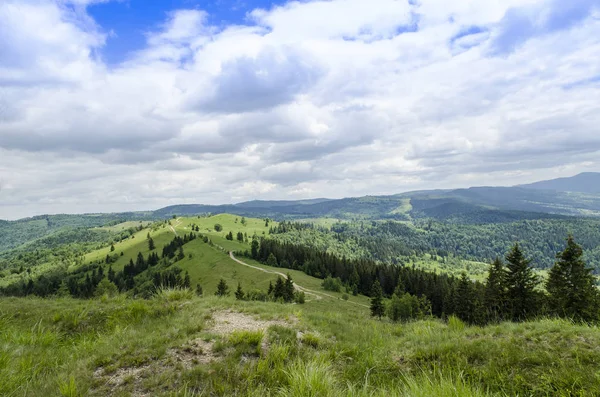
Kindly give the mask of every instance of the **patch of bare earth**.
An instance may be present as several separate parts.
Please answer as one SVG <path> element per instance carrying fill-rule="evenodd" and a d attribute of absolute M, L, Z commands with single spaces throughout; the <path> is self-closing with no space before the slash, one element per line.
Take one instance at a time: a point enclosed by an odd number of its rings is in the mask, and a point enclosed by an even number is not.
<path fill-rule="evenodd" d="M 112 395 L 118 390 L 129 384 L 133 384 L 133 390 L 131 394 L 132 397 L 143 397 L 151 395 L 142 391 L 141 385 L 143 381 L 148 375 L 150 367 L 149 365 L 140 366 L 140 367 L 119 368 L 114 373 L 106 374 L 103 368 L 98 368 L 94 373 L 94 378 L 101 380 L 110 390 L 110 395 Z"/>
<path fill-rule="evenodd" d="M 109 395 L 114 395 L 127 384 L 133 384 L 132 396 L 137 397 L 148 396 L 152 393 L 143 392 L 142 382 L 152 374 L 159 372 L 163 369 L 179 367 L 188 370 L 197 365 L 209 364 L 222 358 L 220 354 L 213 351 L 215 339 L 197 338 L 187 342 L 179 347 L 168 349 L 165 358 L 151 364 L 138 367 L 126 368 L 119 368 L 114 373 L 106 374 L 103 368 L 98 368 L 94 373 L 94 377 L 110 388 Z M 229 310 L 214 312 L 208 326 L 204 331 L 210 334 L 216 334 L 222 336 L 226 336 L 236 331 L 247 331 L 252 332 L 265 331 L 272 325 L 288 326 L 295 321 L 288 322 L 280 320 L 261 320 L 243 313 Z M 263 352 L 269 350 L 265 338 L 261 347 Z"/>

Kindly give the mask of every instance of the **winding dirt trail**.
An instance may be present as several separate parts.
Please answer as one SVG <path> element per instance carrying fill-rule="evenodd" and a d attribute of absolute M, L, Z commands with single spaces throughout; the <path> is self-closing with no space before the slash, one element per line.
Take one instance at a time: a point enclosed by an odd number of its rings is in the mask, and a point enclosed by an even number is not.
<path fill-rule="evenodd" d="M 178 226 L 181 222 L 182 221 L 178 219 L 177 218 L 176 223 L 174 226 L 170 224 L 169 225 L 169 226 L 171 230 L 174 234 L 176 237 L 177 235 L 177 233 L 174 227 Z"/>
<path fill-rule="evenodd" d="M 315 291 L 299 285 L 295 281 L 293 284 L 296 290 L 312 296 L 317 300 L 321 300 L 325 297 L 337 300 L 340 298 L 326 293 Z M 230 258 L 239 264 L 262 272 L 272 274 L 278 275 L 287 280 L 287 275 L 281 272 L 268 270 L 255 266 L 246 263 L 240 260 L 235 257 L 232 251 L 229 251 Z M 181 219 L 176 219 L 175 225 L 169 225 L 172 232 L 177 236 L 177 232 L 175 228 L 181 224 Z M 345 302 L 367 308 L 370 306 L 359 303 L 347 300 Z"/>
<path fill-rule="evenodd" d="M 321 292 L 317 292 L 301 286 L 294 282 L 294 288 L 299 291 L 304 292 L 305 294 L 314 296 L 316 300 L 322 299 L 326 297 L 337 300 L 338 298 L 332 295 Z M 240 260 L 235 257 L 231 250 L 229 253 L 230 258 L 239 264 L 248 267 L 267 273 L 271 274 L 275 274 L 287 279 L 287 275 L 283 273 L 275 271 L 272 271 L 255 266 L 246 263 Z M 357 305 L 363 307 L 369 308 L 369 306 L 359 303 L 347 300 L 345 302 Z"/>

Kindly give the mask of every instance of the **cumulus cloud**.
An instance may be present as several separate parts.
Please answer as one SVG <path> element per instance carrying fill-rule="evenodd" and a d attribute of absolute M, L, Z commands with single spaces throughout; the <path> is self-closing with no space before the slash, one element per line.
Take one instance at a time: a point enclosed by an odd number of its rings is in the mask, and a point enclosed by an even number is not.
<path fill-rule="evenodd" d="M 599 170 L 600 12 L 597 0 L 506 0 L 422 1 L 372 0 L 292 1 L 272 8 L 251 10 L 245 24 L 210 26 L 210 15 L 202 9 L 170 10 L 162 23 L 146 28 L 146 45 L 123 56 L 123 63 L 108 66 L 101 60 L 108 33 L 87 13 L 87 6 L 104 0 L 4 0 L 0 8 L 0 218 L 13 218 L 37 213 L 148 209 L 176 203 L 223 203 L 259 198 L 296 198 L 396 193 L 411 189 L 442 188 L 481 184 L 513 184 L 588 170 Z"/>

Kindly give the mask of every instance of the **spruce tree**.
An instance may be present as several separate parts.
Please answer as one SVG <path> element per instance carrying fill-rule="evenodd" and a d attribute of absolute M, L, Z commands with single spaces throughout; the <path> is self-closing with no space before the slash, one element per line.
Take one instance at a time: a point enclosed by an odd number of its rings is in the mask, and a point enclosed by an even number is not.
<path fill-rule="evenodd" d="M 503 264 L 500 258 L 496 258 L 490 267 L 485 287 L 484 298 L 484 304 L 488 315 L 488 319 L 496 321 L 506 317 L 506 277 Z"/>
<path fill-rule="evenodd" d="M 294 285 L 290 275 L 288 272 L 286 280 L 284 284 L 284 293 L 283 297 L 285 302 L 292 302 L 294 299 Z"/>
<path fill-rule="evenodd" d="M 202 296 L 203 294 L 203 290 L 201 285 L 199 284 L 197 284 L 196 287 L 196 295 L 198 296 Z"/>
<path fill-rule="evenodd" d="M 221 297 L 228 296 L 229 294 L 229 288 L 227 284 L 224 279 L 220 279 L 219 284 L 218 282 L 217 290 L 215 293 L 215 295 Z"/>
<path fill-rule="evenodd" d="M 153 251 L 155 249 L 155 245 L 153 239 L 150 237 L 148 237 L 148 246 L 150 251 Z"/>
<path fill-rule="evenodd" d="M 550 310 L 556 315 L 573 319 L 577 321 L 594 321 L 598 319 L 598 308 L 599 298 L 591 268 L 587 268 L 582 258 L 583 250 L 574 240 L 573 236 L 569 235 L 566 248 L 557 255 L 557 261 L 550 271 L 546 285 L 546 289 L 549 295 L 549 302 Z"/>
<path fill-rule="evenodd" d="M 267 293 L 268 295 L 272 295 L 274 290 L 274 288 L 272 283 L 270 280 L 269 285 L 268 291 Z"/>
<path fill-rule="evenodd" d="M 280 277 L 278 277 L 273 290 L 273 297 L 276 301 L 280 298 L 284 299 L 283 298 L 285 293 L 285 285 L 283 279 Z"/>
<path fill-rule="evenodd" d="M 538 284 L 538 280 L 530 266 L 531 260 L 526 259 L 517 242 L 506 256 L 507 264 L 506 276 L 507 294 L 507 302 L 509 306 L 510 313 L 513 321 L 522 321 L 535 314 L 537 310 L 538 302 L 537 296 L 535 290 Z"/>
<path fill-rule="evenodd" d="M 379 317 L 380 320 L 385 313 L 385 307 L 383 303 L 383 292 L 379 280 L 376 280 L 372 287 L 371 298 L 371 306 L 370 304 L 371 315 L 374 317 Z"/>
<path fill-rule="evenodd" d="M 186 271 L 183 283 L 183 287 L 186 288 L 190 288 L 191 286 L 191 282 L 190 277 L 188 272 Z"/>
<path fill-rule="evenodd" d="M 475 293 L 473 285 L 467 274 L 463 272 L 458 282 L 456 289 L 454 299 L 455 297 L 454 311 L 455 315 L 462 320 L 468 323 L 473 323 L 475 316 Z"/>
<path fill-rule="evenodd" d="M 242 283 L 238 283 L 237 289 L 235 293 L 235 296 L 237 300 L 244 300 L 245 295 L 242 289 L 241 284 Z"/>
<path fill-rule="evenodd" d="M 115 273 L 113 269 L 111 264 L 109 267 L 108 273 L 108 277 L 107 275 L 109 281 L 114 282 L 115 278 Z"/>
<path fill-rule="evenodd" d="M 258 259 L 259 244 L 258 240 L 254 239 L 253 238 L 251 245 L 251 257 L 254 259 Z"/>
<path fill-rule="evenodd" d="M 266 264 L 273 267 L 277 267 L 278 265 L 277 259 L 273 253 L 270 253 L 267 259 Z"/>

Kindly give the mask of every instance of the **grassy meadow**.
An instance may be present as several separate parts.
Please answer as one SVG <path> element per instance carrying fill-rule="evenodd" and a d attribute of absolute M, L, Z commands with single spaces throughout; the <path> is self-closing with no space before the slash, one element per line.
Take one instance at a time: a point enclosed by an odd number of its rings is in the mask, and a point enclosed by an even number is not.
<path fill-rule="evenodd" d="M 600 388 L 600 333 L 596 327 L 581 326 L 558 320 L 542 320 L 520 324 L 505 323 L 483 327 L 470 327 L 453 318 L 447 323 L 435 319 L 398 324 L 370 319 L 367 309 L 341 301 L 315 300 L 302 305 L 237 301 L 233 298 L 195 297 L 189 292 L 167 289 L 151 300 L 131 300 L 121 296 L 84 301 L 71 299 L 1 298 L 0 303 L 0 396 L 134 396 L 145 395 L 168 396 L 453 396 L 595 396 Z"/>
<path fill-rule="evenodd" d="M 157 252 L 175 236 L 190 232 L 197 225 L 213 244 L 196 239 L 184 245 L 185 257 L 175 263 L 190 275 L 192 290 L 178 289 L 160 290 L 151 300 L 134 299 L 121 295 L 83 300 L 68 298 L 0 298 L 0 396 L 277 396 L 281 397 L 328 396 L 413 396 L 600 396 L 600 330 L 595 326 L 577 325 L 563 320 L 543 319 L 522 323 L 500 323 L 482 327 L 466 325 L 452 316 L 448 321 L 428 318 L 401 324 L 370 317 L 368 297 L 324 291 L 320 280 L 298 271 L 270 267 L 246 258 L 238 258 L 255 269 L 230 259 L 227 251 L 249 249 L 249 244 L 235 240 L 238 231 L 251 235 L 269 234 L 264 220 L 247 218 L 244 225 L 236 215 L 219 216 L 179 218 L 152 225 L 117 244 L 112 252 L 109 245 L 86 255 L 83 263 L 102 262 L 107 255 L 118 255 L 112 269 L 119 270 L 139 253 L 149 254 L 147 234 L 154 240 Z M 280 273 L 288 273 L 298 285 L 312 291 L 304 304 L 237 301 L 232 295 L 239 281 L 245 290 L 265 289 Z M 220 299 L 213 294 L 221 277 L 228 282 L 231 295 Z M 192 291 L 199 282 L 205 293 L 199 298 Z M 234 235 L 233 242 L 224 238 L 231 231 Z M 216 223 L 224 228 L 220 231 L 213 230 Z"/>

